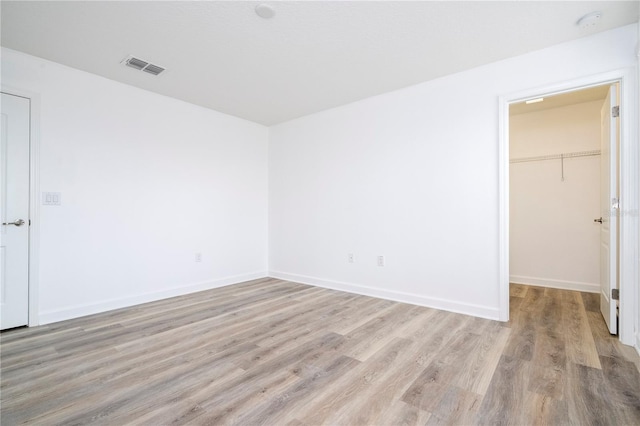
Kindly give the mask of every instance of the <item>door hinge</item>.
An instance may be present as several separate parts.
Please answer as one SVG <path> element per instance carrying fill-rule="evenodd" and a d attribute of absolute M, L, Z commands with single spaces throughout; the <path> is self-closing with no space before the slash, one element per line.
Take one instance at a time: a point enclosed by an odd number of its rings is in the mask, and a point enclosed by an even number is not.
<path fill-rule="evenodd" d="M 611 298 L 614 300 L 619 300 L 619 289 L 612 289 L 611 292 Z"/>
<path fill-rule="evenodd" d="M 618 210 L 620 206 L 619 198 L 615 197 L 611 199 L 611 208 L 614 210 Z"/>
<path fill-rule="evenodd" d="M 615 118 L 619 117 L 619 106 L 613 106 L 612 109 L 612 117 Z"/>

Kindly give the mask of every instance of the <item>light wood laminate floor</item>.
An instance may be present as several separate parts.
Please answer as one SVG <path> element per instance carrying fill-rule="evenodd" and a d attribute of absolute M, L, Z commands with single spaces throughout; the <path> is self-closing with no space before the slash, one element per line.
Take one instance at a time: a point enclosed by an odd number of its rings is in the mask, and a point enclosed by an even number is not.
<path fill-rule="evenodd" d="M 609 335 L 598 310 L 597 295 L 567 291 L 512 285 L 511 322 L 504 323 L 272 279 L 264 279 L 40 327 L 11 330 L 0 334 L 1 366 L 1 425 L 28 424 L 98 424 L 111 425 L 134 424 L 288 425 L 537 424 L 640 424 L 640 381 L 638 354 Z"/>

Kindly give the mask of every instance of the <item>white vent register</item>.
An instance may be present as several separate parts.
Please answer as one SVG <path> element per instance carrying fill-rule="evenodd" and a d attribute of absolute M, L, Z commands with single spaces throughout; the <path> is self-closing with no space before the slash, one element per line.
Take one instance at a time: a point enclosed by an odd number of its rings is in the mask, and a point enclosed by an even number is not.
<path fill-rule="evenodd" d="M 165 71 L 165 68 L 148 62 L 133 56 L 129 56 L 120 62 L 129 67 L 133 68 L 137 70 L 146 72 L 153 75 L 158 75 L 164 71 Z"/>

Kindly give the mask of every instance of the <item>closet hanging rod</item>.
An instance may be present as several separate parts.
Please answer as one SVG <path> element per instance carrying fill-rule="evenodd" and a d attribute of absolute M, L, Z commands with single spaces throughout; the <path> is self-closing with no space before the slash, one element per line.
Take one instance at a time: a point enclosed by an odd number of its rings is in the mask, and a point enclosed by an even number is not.
<path fill-rule="evenodd" d="M 568 153 L 556 154 L 551 155 L 528 157 L 510 159 L 510 163 L 516 163 L 536 161 L 540 161 L 570 158 L 592 156 L 596 156 L 601 154 L 601 150 L 594 150 L 590 151 L 584 151 Z"/>

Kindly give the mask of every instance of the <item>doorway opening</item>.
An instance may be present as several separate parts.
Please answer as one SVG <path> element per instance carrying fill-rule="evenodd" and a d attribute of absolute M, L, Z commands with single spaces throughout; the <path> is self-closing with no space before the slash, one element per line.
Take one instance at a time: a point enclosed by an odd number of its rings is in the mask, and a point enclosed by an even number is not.
<path fill-rule="evenodd" d="M 600 303 L 590 303 L 600 308 L 611 334 L 617 334 L 617 301 L 611 297 L 612 291 L 618 289 L 618 243 L 617 208 L 610 203 L 618 201 L 618 169 L 619 119 L 617 114 L 618 84 L 613 83 L 515 103 L 509 105 L 510 223 L 510 286 L 523 285 L 585 292 L 599 295 Z"/>
<path fill-rule="evenodd" d="M 587 256 L 592 261 L 576 280 L 563 276 L 558 269 L 536 281 L 525 283 L 539 286 L 569 288 L 594 293 L 608 294 L 613 311 L 602 313 L 619 319 L 619 338 L 622 343 L 632 346 L 635 342 L 634 328 L 637 311 L 638 271 L 634 254 L 638 252 L 638 219 L 637 215 L 639 183 L 636 178 L 639 169 L 637 131 L 633 119 L 635 112 L 632 70 L 622 70 L 500 97 L 499 108 L 499 263 L 500 320 L 509 320 L 509 284 L 512 278 L 536 278 L 531 264 L 527 264 L 526 248 L 520 247 L 520 253 L 516 255 L 513 274 L 511 268 L 511 228 L 522 222 L 522 214 L 529 215 L 529 220 L 542 219 L 536 226 L 553 219 L 553 214 L 546 211 L 544 219 L 526 211 L 526 200 L 517 200 L 520 217 L 512 225 L 511 210 L 511 184 L 510 177 L 515 167 L 547 169 L 546 184 L 554 184 L 557 192 L 554 196 L 569 198 L 561 201 L 571 201 L 567 210 L 582 204 L 566 191 L 574 184 L 590 182 L 597 185 L 592 167 L 591 172 L 576 166 L 584 166 L 589 162 L 602 165 L 602 159 L 608 159 L 607 164 L 614 166 L 607 176 L 607 184 L 615 184 L 615 189 L 609 188 L 608 199 L 599 196 L 600 207 L 595 213 L 589 210 L 589 216 L 583 223 L 592 234 L 583 237 L 591 240 L 590 253 L 586 255 L 547 243 L 549 252 L 560 249 L 556 257 L 568 259 L 570 263 L 580 264 L 577 258 Z M 613 151 L 602 153 L 602 147 L 584 146 L 577 143 L 565 149 L 548 152 L 540 152 L 548 140 L 537 146 L 519 146 L 520 152 L 510 153 L 511 120 L 510 110 L 523 103 L 544 108 L 541 104 L 548 101 L 561 101 L 563 97 L 587 95 L 597 97 L 580 103 L 601 102 L 602 93 L 594 95 L 599 89 L 618 88 L 609 92 L 618 97 L 615 114 L 619 114 L 619 130 Z M 596 251 L 592 248 L 596 233 L 602 233 L 600 218 L 609 225 L 611 250 L 611 268 L 593 268 Z M 610 281 L 611 288 L 602 290 L 603 275 L 593 283 L 594 277 L 606 270 L 616 275 Z M 587 192 L 592 208 L 595 204 L 595 195 L 601 191 Z M 597 251 L 597 267 L 602 260 L 601 247 Z M 519 180 L 531 185 L 532 179 L 527 180 L 526 176 L 518 176 Z M 603 133 L 601 124 L 596 131 L 599 141 Z M 615 332 L 615 320 L 608 323 Z M 530 157 L 548 157 L 535 160 Z M 548 260 L 549 253 L 542 253 Z M 599 181 L 600 187 L 608 187 Z M 619 301 L 611 301 L 619 295 Z M 537 264 L 545 264 L 543 259 Z M 575 235 L 572 244 L 576 243 Z"/>

